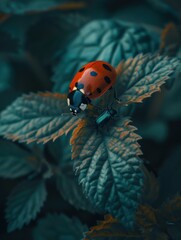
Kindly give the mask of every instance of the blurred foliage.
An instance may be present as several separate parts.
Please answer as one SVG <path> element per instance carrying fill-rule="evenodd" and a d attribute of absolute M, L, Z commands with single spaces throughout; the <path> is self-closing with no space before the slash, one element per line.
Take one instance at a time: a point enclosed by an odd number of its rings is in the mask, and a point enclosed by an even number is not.
<path fill-rule="evenodd" d="M 120 61 L 120 59 L 127 59 L 135 56 L 139 53 L 145 53 L 155 51 L 157 44 L 152 38 L 150 34 L 147 30 L 140 26 L 135 25 L 130 25 L 121 21 L 111 20 L 97 20 L 89 23 L 82 28 L 75 39 L 68 45 L 67 49 L 63 55 L 55 69 L 55 73 L 53 79 L 55 83 L 54 90 L 56 91 L 65 92 L 67 88 L 68 79 L 76 73 L 77 69 L 80 69 L 85 63 L 93 61 L 94 59 L 107 61 L 116 67 Z M 65 83 L 65 85 L 63 81 L 63 86 L 59 81 L 61 77 Z"/>
<path fill-rule="evenodd" d="M 36 0 L 25 2 L 21 0 L 17 0 L 16 2 L 10 0 L 6 0 L 0 3 L 0 8 L 1 12 L 5 13 L 20 14 L 32 11 L 44 11 L 50 9 L 54 7 L 57 7 L 64 4 L 64 3 L 71 2 L 68 0 L 55 0 L 51 1 L 47 0 Z"/>
<path fill-rule="evenodd" d="M 143 87 L 150 76 L 142 77 L 146 59 L 141 59 L 139 64 L 134 68 L 134 74 L 126 68 L 135 61 L 127 62 L 128 58 L 142 54 L 159 52 L 165 56 L 181 57 L 181 13 L 181 3 L 177 0 L 141 1 L 109 0 L 81 1 L 55 0 L 33 0 L 29 1 L 15 0 L 0 1 L 0 94 L 1 98 L 0 109 L 3 113 L 0 118 L 1 126 L 12 134 L 19 133 L 23 136 L 21 140 L 35 141 L 34 136 L 41 142 L 50 141 L 49 134 L 52 133 L 51 140 L 69 131 L 71 133 L 45 145 L 27 144 L 0 139 L 0 240 L 24 240 L 25 236 L 27 240 L 41 240 L 48 239 L 75 240 L 82 239 L 90 226 L 95 226 L 98 219 L 102 221 L 93 230 L 100 231 L 99 226 L 106 221 L 102 219 L 106 208 L 98 209 L 95 205 L 99 205 L 101 197 L 101 189 L 105 189 L 105 197 L 108 192 L 101 184 L 108 183 L 111 178 L 99 178 L 102 182 L 95 178 L 100 165 L 95 169 L 94 164 L 85 181 L 84 176 L 84 171 L 88 162 L 79 162 L 86 156 L 81 153 L 78 160 L 71 160 L 71 149 L 69 142 L 73 127 L 77 125 L 79 121 L 69 120 L 70 116 L 65 116 L 64 123 L 59 121 L 62 113 L 65 109 L 65 105 L 60 108 L 61 102 L 52 92 L 67 93 L 68 86 L 73 76 L 80 67 L 87 62 L 102 59 L 116 66 L 123 60 L 122 64 L 126 67 L 119 80 L 121 84 L 130 82 L 135 86 L 133 96 L 139 92 L 146 93 L 148 89 L 141 90 L 140 83 Z M 141 231 L 144 236 L 139 234 L 134 239 L 161 240 L 170 239 L 181 240 L 181 223 L 173 221 L 180 219 L 180 196 L 172 197 L 181 191 L 180 186 L 181 178 L 180 149 L 181 99 L 180 95 L 181 85 L 179 69 L 175 72 L 174 60 L 169 60 L 161 56 L 159 61 L 163 60 L 161 69 L 157 68 L 154 77 L 154 81 L 162 85 L 168 76 L 172 78 L 161 89 L 161 93 L 157 93 L 139 105 L 131 104 L 127 107 L 123 106 L 118 112 L 124 117 L 129 115 L 138 129 L 138 133 L 144 138 L 140 142 L 144 154 L 143 161 L 148 170 L 146 174 L 148 181 L 145 194 L 152 195 L 156 194 L 154 190 L 159 188 L 158 196 L 150 200 L 145 197 L 139 224 L 148 224 L 147 231 Z M 109 229 L 114 235 L 87 236 L 94 240 L 118 240 L 132 239 L 115 233 L 121 233 L 122 228 L 116 219 L 117 225 Z M 90 203 L 87 194 L 93 197 L 93 184 L 97 181 L 99 193 L 94 204 Z M 111 157 L 113 170 L 127 171 L 126 166 L 119 166 L 120 162 Z M 85 184 L 83 191 L 72 171 L 73 165 L 80 168 L 81 173 L 78 177 L 81 184 Z M 118 207 L 115 200 L 110 207 L 114 216 L 118 214 Z M 125 199 L 121 200 L 123 212 L 127 211 L 124 206 L 131 203 Z M 20 95 L 32 92 L 45 92 L 44 97 L 40 94 Z M 118 180 L 122 183 L 123 179 L 114 173 L 116 185 Z M 103 98 L 104 108 L 110 96 Z M 80 137 L 76 144 L 80 145 L 85 139 Z M 66 128 L 60 131 L 60 125 L 67 123 Z M 156 225 L 149 221 L 154 219 L 157 212 Z M 25 112 L 21 112 L 20 105 L 24 106 Z M 138 85 L 133 84 L 136 78 L 143 81 L 136 81 Z M 48 120 L 46 117 L 47 113 L 52 115 Z M 102 165 L 104 159 L 99 158 Z M 4 109 L 9 105 L 8 111 Z M 151 67 L 150 61 L 147 68 Z M 176 78 L 171 73 L 177 74 Z M 161 80 L 159 74 L 163 74 Z M 4 121 L 2 126 L 2 115 Z M 28 115 L 27 119 L 22 118 Z M 79 153 L 79 148 L 75 152 Z M 110 216 L 114 223 L 114 218 Z"/>
<path fill-rule="evenodd" d="M 70 114 L 63 94 L 47 92 L 43 93 L 39 92 L 38 94 L 34 94 L 24 95 L 16 100 L 16 101 L 1 113 L 1 120 L 0 133 L 8 139 L 17 140 L 28 143 L 46 143 L 51 140 L 55 141 L 59 137 L 75 128 L 72 135 L 70 143 L 72 144 L 72 157 L 76 174 L 78 174 L 78 181 L 82 186 L 84 194 L 98 211 L 107 212 L 118 218 L 123 226 L 128 229 L 133 229 L 135 226 L 135 213 L 140 203 L 143 194 L 144 176 L 142 169 L 142 161 L 138 156 L 142 154 L 138 141 L 141 137 L 134 132 L 136 128 L 130 125 L 130 120 L 118 114 L 117 118 L 109 122 L 110 125 L 98 130 L 98 126 L 96 126 L 96 118 L 100 114 L 94 106 L 84 113 L 78 118 Z M 115 87 L 117 94 L 117 101 L 112 95 L 112 106 L 119 111 L 120 106 L 128 105 L 132 103 L 140 103 L 144 99 L 151 96 L 154 92 L 159 91 L 161 86 L 167 80 L 174 78 L 175 74 L 173 74 L 181 62 L 176 58 L 170 58 L 153 54 L 140 54 L 135 57 L 121 62 L 116 69 L 117 75 L 117 80 Z M 66 187 L 69 187 L 67 176 L 60 172 L 61 177 L 57 178 L 57 185 L 60 192 L 64 195 L 62 191 L 66 180 Z M 101 99 L 101 105 L 105 109 L 109 102 L 106 94 Z M 71 202 L 80 206 L 80 198 Z M 55 172 L 50 165 L 50 176 Z M 72 198 L 69 192 L 68 194 L 67 199 Z M 93 166 L 97 166 L 93 171 Z"/>
<path fill-rule="evenodd" d="M 37 214 L 40 210 L 43 205 L 45 200 L 47 196 L 47 194 L 44 181 L 42 180 L 38 180 L 34 181 L 29 181 L 23 182 L 16 187 L 9 196 L 7 203 L 6 216 L 6 218 L 9 224 L 8 225 L 8 232 L 10 232 L 16 229 L 21 229 L 24 224 L 28 224 L 31 220 L 35 218 Z"/>
<path fill-rule="evenodd" d="M 48 240 L 58 238 L 56 239 L 63 240 L 81 240 L 83 236 L 83 232 L 87 230 L 87 227 L 81 223 L 79 219 L 75 218 L 70 218 L 65 215 L 61 214 L 62 215 L 56 214 L 48 214 L 44 219 L 40 219 L 36 227 L 33 232 L 33 239 L 36 240 Z"/>
<path fill-rule="evenodd" d="M 98 222 L 96 226 L 91 227 L 90 231 L 85 234 L 86 236 L 83 240 L 95 239 L 99 239 L 105 237 L 107 240 L 107 237 L 119 237 L 120 240 L 129 239 L 135 240 L 138 239 L 143 239 L 150 240 L 154 239 L 158 240 L 167 239 L 171 239 L 168 230 L 170 224 L 176 224 L 180 222 L 181 216 L 181 197 L 179 194 L 163 204 L 160 209 L 155 209 L 150 206 L 146 205 L 140 205 L 140 206 L 137 212 L 136 219 L 138 226 L 136 231 L 132 231 L 128 232 L 121 226 L 118 220 L 108 215 L 105 217 L 104 221 Z"/>

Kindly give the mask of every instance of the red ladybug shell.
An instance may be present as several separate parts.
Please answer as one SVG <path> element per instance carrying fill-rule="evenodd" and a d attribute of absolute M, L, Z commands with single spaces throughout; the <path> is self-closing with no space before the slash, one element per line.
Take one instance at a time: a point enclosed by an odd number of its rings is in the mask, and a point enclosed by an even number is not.
<path fill-rule="evenodd" d="M 85 95 L 89 97 L 91 99 L 97 98 L 103 95 L 106 91 L 112 87 L 116 80 L 116 72 L 113 66 L 112 67 L 109 63 L 102 61 L 95 61 L 87 64 L 82 67 L 77 73 L 70 84 L 69 88 L 69 92 L 71 92 L 76 89 L 78 85 L 82 87 L 80 88 L 83 89 Z"/>

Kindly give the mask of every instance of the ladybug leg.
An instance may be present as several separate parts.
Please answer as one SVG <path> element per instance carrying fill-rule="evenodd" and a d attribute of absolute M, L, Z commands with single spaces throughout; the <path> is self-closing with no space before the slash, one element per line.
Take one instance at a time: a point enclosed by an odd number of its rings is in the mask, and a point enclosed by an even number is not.
<path fill-rule="evenodd" d="M 119 103 L 121 103 L 120 99 L 118 98 L 117 93 L 115 88 L 113 88 L 114 94 L 114 99 Z"/>
<path fill-rule="evenodd" d="M 111 98 L 115 99 L 113 100 L 112 101 L 112 102 L 108 104 L 107 103 L 107 108 L 105 109 L 110 110 L 114 109 L 112 107 L 113 103 L 114 105 L 114 100 L 118 100 L 117 93 L 116 94 L 116 89 L 115 88 L 111 86 L 109 89 L 110 91 L 111 89 L 113 93 Z"/>
<path fill-rule="evenodd" d="M 114 93 L 114 97 L 117 101 L 118 100 L 117 93 L 115 88 L 113 88 Z"/>

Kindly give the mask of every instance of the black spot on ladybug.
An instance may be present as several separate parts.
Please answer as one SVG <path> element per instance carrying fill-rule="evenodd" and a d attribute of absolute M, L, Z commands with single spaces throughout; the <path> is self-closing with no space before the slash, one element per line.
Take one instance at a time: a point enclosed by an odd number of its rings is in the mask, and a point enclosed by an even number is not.
<path fill-rule="evenodd" d="M 77 88 L 78 89 L 83 89 L 84 88 L 84 84 L 79 82 L 76 82 L 75 85 Z"/>
<path fill-rule="evenodd" d="M 103 66 L 106 70 L 111 71 L 112 71 L 110 67 L 106 64 L 103 64 Z"/>
<path fill-rule="evenodd" d="M 97 88 L 97 92 L 100 93 L 101 93 L 101 89 L 99 88 Z"/>
<path fill-rule="evenodd" d="M 105 82 L 109 84 L 111 81 L 111 79 L 107 76 L 104 77 Z"/>
<path fill-rule="evenodd" d="M 97 76 L 97 73 L 95 71 L 91 71 L 90 74 L 92 76 Z"/>
<path fill-rule="evenodd" d="M 80 69 L 79 72 L 80 72 L 84 71 L 85 67 L 84 67 Z"/>

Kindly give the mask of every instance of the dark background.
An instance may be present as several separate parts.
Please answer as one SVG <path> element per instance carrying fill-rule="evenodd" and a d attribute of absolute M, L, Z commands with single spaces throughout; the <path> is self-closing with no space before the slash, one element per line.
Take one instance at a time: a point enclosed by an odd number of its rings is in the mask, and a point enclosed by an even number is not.
<path fill-rule="evenodd" d="M 158 39 L 158 46 L 157 50 L 159 50 L 161 32 L 169 22 L 173 22 L 180 32 L 181 10 L 181 2 L 177 0 L 140 1 L 136 0 L 128 1 L 114 0 L 110 1 L 106 0 L 85 1 L 83 5 L 66 9 L 56 8 L 62 4 L 61 0 L 57 1 L 55 5 L 50 7 L 45 4 L 37 9 L 33 4 L 36 0 L 29 1 L 25 4 L 20 0 L 15 1 L 13 7 L 10 7 L 12 1 L 7 0 L 0 3 L 0 98 L 0 110 L 2 110 L 23 93 L 42 91 L 48 90 L 55 91 L 55 84 L 52 80 L 56 66 L 65 50 L 78 35 L 80 29 L 86 24 L 94 20 L 104 19 L 111 20 L 113 18 L 136 24 L 146 25 L 148 29 L 156 34 Z M 144 138 L 140 142 L 144 154 L 143 157 L 149 168 L 158 178 L 162 186 L 160 194 L 154 205 L 157 206 L 169 197 L 177 193 L 181 190 L 181 92 L 181 79 L 178 77 L 175 82 L 168 87 L 163 87 L 161 93 L 154 94 L 153 97 L 136 106 L 132 114 L 132 119 L 138 128 L 138 133 Z M 77 216 L 81 221 L 89 226 L 95 225 L 96 221 L 103 218 L 101 215 L 88 213 L 88 211 L 78 210 L 62 198 L 54 183 L 54 179 L 50 179 L 47 183 L 48 197 L 45 204 L 35 220 L 21 230 L 17 230 L 11 233 L 7 233 L 7 225 L 4 215 L 7 198 L 11 190 L 20 182 L 25 178 L 12 179 L 0 178 L 0 240 L 27 240 L 32 239 L 31 233 L 38 221 L 48 213 L 64 213 L 70 216 Z M 56 161 L 53 156 L 53 148 L 51 144 L 43 150 L 48 161 L 52 162 Z M 70 80 L 59 79 L 62 88 L 60 92 L 67 92 L 67 87 Z M 64 138 L 61 142 L 55 143 L 59 146 L 56 149 L 60 157 L 60 148 L 64 148 L 67 144 L 68 140 Z M 181 240 L 181 231 L 178 226 L 177 230 L 172 228 L 174 239 Z M 180 57 L 179 47 L 171 54 Z M 70 148 L 64 152 L 65 158 L 69 158 L 70 154 Z M 170 41 L 175 41 L 173 34 Z M 55 154 L 55 158 L 59 156 Z"/>

